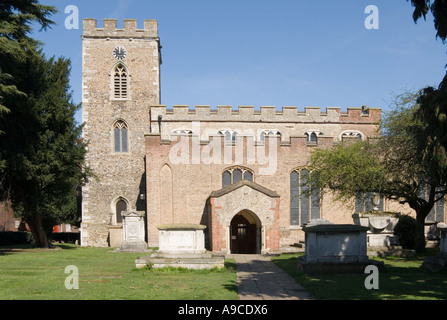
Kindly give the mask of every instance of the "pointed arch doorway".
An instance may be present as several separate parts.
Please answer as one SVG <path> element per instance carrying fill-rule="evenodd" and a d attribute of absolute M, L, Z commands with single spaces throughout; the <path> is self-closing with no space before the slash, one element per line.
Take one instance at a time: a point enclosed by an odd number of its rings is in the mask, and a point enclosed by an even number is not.
<path fill-rule="evenodd" d="M 230 224 L 230 247 L 231 253 L 236 254 L 256 254 L 260 252 L 261 244 L 261 223 L 258 217 L 253 213 L 247 210 L 243 210 L 234 216 Z"/>

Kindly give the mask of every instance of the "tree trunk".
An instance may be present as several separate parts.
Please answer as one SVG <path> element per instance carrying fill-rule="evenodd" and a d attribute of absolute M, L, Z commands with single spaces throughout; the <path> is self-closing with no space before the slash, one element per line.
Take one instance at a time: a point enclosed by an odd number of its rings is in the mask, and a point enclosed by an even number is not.
<path fill-rule="evenodd" d="M 31 230 L 31 232 L 33 236 L 36 247 L 43 248 L 50 248 L 51 246 L 43 226 L 41 217 L 37 214 L 35 214 L 28 219 L 27 222 Z"/>
<path fill-rule="evenodd" d="M 427 215 L 421 212 L 416 212 L 416 228 L 415 243 L 415 247 L 416 253 L 421 253 L 425 252 L 425 219 Z"/>

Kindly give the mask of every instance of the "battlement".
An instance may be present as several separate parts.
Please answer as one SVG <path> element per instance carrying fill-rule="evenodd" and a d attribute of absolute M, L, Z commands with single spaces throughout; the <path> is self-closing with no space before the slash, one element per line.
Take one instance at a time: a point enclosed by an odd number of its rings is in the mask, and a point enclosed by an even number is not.
<path fill-rule="evenodd" d="M 163 121 L 213 121 L 246 122 L 289 122 L 336 123 L 366 123 L 375 124 L 379 122 L 381 118 L 381 109 L 377 108 L 348 108 L 346 112 L 342 112 L 340 107 L 327 107 L 325 111 L 318 107 L 305 107 L 304 110 L 300 110 L 295 106 L 285 106 L 279 109 L 274 106 L 261 106 L 258 110 L 251 106 L 239 106 L 236 110 L 229 106 L 217 106 L 217 108 L 212 108 L 207 105 L 198 105 L 192 108 L 186 105 L 175 105 L 171 108 L 168 108 L 164 105 L 151 106 L 151 120 L 156 121 L 161 114 Z"/>
<path fill-rule="evenodd" d="M 158 38 L 158 25 L 156 20 L 144 20 L 144 29 L 137 29 L 137 20 L 133 19 L 124 19 L 124 29 L 117 29 L 117 19 L 103 19 L 103 28 L 98 28 L 96 19 L 83 19 L 83 37 L 86 37 L 103 38 L 101 37 L 110 38 Z"/>

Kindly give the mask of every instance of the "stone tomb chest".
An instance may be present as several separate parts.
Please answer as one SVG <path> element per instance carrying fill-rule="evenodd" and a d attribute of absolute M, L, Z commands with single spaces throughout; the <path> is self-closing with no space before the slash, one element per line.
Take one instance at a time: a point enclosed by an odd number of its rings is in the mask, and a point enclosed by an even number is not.
<path fill-rule="evenodd" d="M 355 225 L 321 224 L 303 228 L 305 232 L 305 255 L 300 257 L 298 262 L 298 266 L 301 271 L 305 273 L 314 273 L 337 272 L 341 273 L 348 272 L 362 272 L 367 265 L 374 264 L 367 256 L 367 237 L 366 233 L 369 228 Z"/>
<path fill-rule="evenodd" d="M 153 268 L 173 267 L 177 267 L 192 269 L 199 269 L 224 268 L 224 257 L 220 256 L 214 256 L 206 251 L 204 241 L 204 230 L 207 226 L 192 224 L 171 224 L 169 225 L 163 225 L 158 227 L 159 231 L 159 250 L 155 253 L 147 257 L 137 258 L 135 262 L 137 268 L 143 268 L 149 266 Z"/>
<path fill-rule="evenodd" d="M 206 226 L 202 225 L 188 224 L 171 224 L 169 225 L 163 225 L 158 227 L 159 231 L 159 253 L 205 253 L 204 232 Z"/>

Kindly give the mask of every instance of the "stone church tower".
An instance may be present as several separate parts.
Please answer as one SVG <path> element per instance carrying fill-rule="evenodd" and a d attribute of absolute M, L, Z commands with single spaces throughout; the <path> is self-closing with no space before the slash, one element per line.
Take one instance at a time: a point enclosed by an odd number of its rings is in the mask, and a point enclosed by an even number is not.
<path fill-rule="evenodd" d="M 156 20 L 144 20 L 144 29 L 138 29 L 136 20 L 124 20 L 124 29 L 118 29 L 116 19 L 104 19 L 103 28 L 98 28 L 96 19 L 85 19 L 83 23 L 84 29 L 82 39 L 83 48 L 82 87 L 82 120 L 85 124 L 82 137 L 89 142 L 88 149 L 87 162 L 96 176 L 83 190 L 81 238 L 81 244 L 85 246 L 109 246 L 113 227 L 121 224 L 120 212 L 129 210 L 146 211 L 145 154 L 144 133 L 148 131 L 150 105 L 160 105 L 160 65 L 161 61 L 160 46 Z"/>

